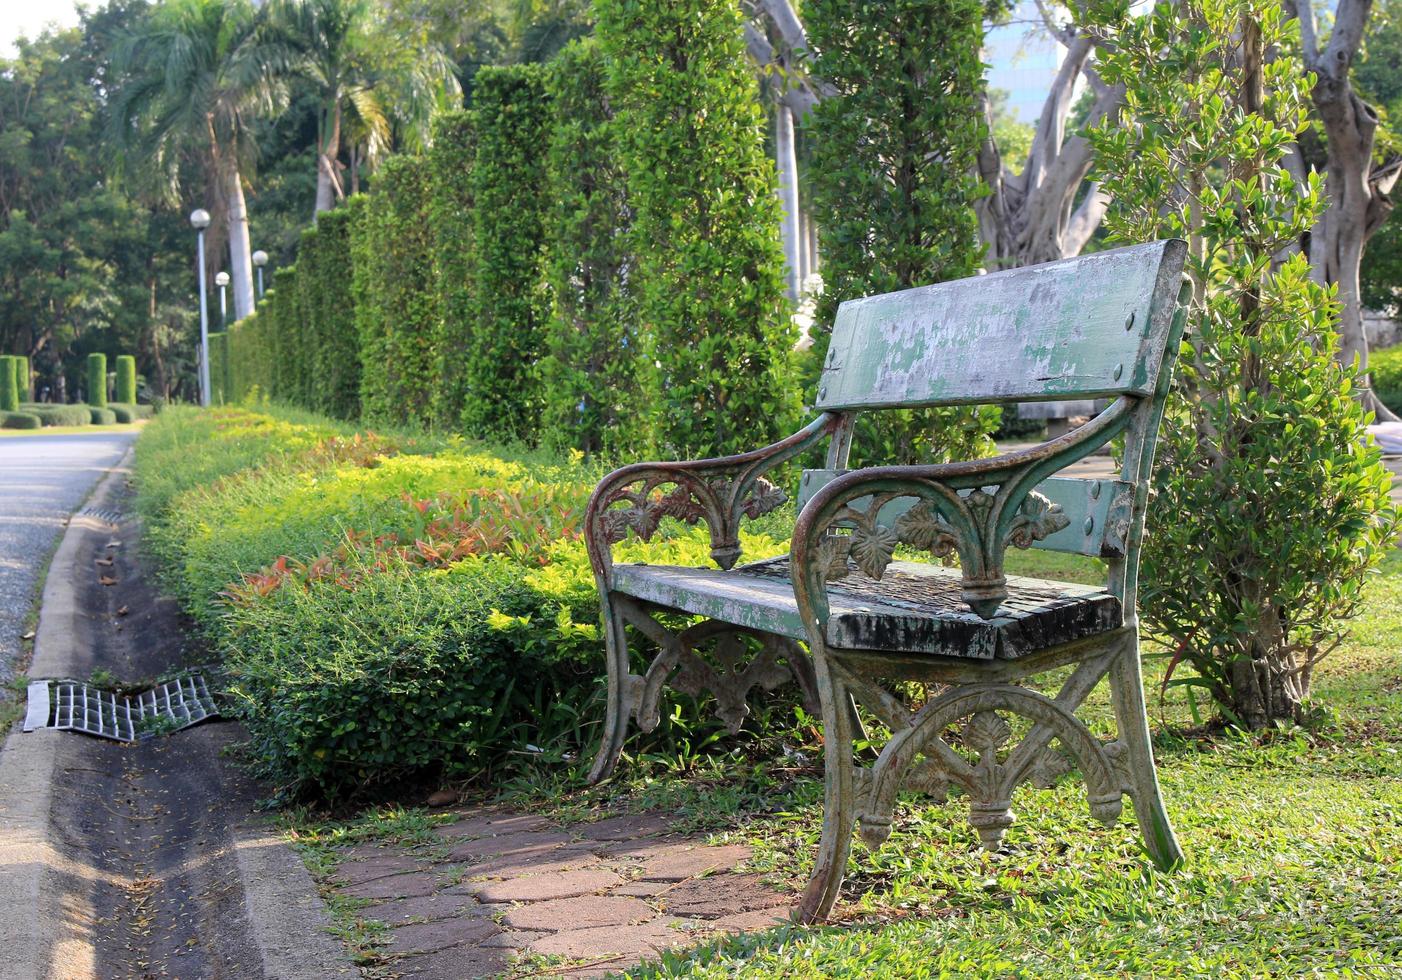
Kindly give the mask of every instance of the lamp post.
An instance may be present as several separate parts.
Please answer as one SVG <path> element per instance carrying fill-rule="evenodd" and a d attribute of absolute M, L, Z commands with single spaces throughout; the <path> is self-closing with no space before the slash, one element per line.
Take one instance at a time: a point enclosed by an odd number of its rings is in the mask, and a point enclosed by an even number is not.
<path fill-rule="evenodd" d="M 197 230 L 198 252 L 198 270 L 201 328 L 201 334 L 199 354 L 199 376 L 201 405 L 208 408 L 210 404 L 210 388 L 208 346 L 208 321 L 204 239 L 204 233 L 211 220 L 208 212 L 203 209 L 197 209 L 190 214 L 190 224 Z"/>
<path fill-rule="evenodd" d="M 254 252 L 251 257 L 251 261 L 257 270 L 257 276 L 258 298 L 261 300 L 264 294 L 264 276 L 263 269 L 268 261 L 268 256 L 266 252 L 260 249 Z"/>
<path fill-rule="evenodd" d="M 226 288 L 230 281 L 230 277 L 228 273 L 224 271 L 220 271 L 215 278 L 215 283 L 219 288 L 221 312 L 221 330 L 227 330 L 227 313 Z"/>

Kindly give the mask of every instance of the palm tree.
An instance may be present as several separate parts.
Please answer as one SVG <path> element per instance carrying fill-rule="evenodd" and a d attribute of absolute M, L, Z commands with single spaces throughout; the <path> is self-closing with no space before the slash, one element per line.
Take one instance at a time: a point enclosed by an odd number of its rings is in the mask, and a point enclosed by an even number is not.
<path fill-rule="evenodd" d="M 326 211 L 346 195 L 340 158 L 343 145 L 350 150 L 353 168 L 362 160 L 372 163 L 396 141 L 413 148 L 426 140 L 431 114 L 460 93 L 451 62 L 439 47 L 396 44 L 379 31 L 370 0 L 276 0 L 268 6 L 270 34 L 291 53 L 295 72 L 315 88 L 319 105 L 317 141 L 317 187 L 314 212 Z"/>
<path fill-rule="evenodd" d="M 256 158 L 253 121 L 271 116 L 286 104 L 287 57 L 277 45 L 267 43 L 259 29 L 259 16 L 249 0 L 165 0 L 114 45 L 112 64 L 119 85 L 113 99 L 111 122 L 122 171 L 152 183 L 159 196 L 176 203 L 198 175 L 204 180 L 216 220 L 222 219 L 227 234 L 236 318 L 248 315 L 255 305 L 244 181 Z"/>

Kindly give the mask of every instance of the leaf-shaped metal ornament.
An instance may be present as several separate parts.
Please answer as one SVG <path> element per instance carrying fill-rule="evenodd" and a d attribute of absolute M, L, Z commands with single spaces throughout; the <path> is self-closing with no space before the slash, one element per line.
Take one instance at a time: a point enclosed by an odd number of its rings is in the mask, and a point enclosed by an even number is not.
<path fill-rule="evenodd" d="M 1030 548 L 1034 543 L 1068 526 L 1070 522 L 1059 504 L 1054 503 L 1041 493 L 1034 491 L 1028 494 L 1019 507 L 1008 532 L 1007 544 L 1024 549 Z"/>
<path fill-rule="evenodd" d="M 755 482 L 745 499 L 742 509 L 745 515 L 751 518 L 756 518 L 775 510 L 787 500 L 787 493 L 766 479 L 759 478 Z"/>
<path fill-rule="evenodd" d="M 895 547 L 900 543 L 895 530 L 879 525 L 868 526 L 858 525 L 851 536 L 851 557 L 861 571 L 871 578 L 880 580 L 892 559 Z"/>
<path fill-rule="evenodd" d="M 834 535 L 830 534 L 823 539 L 817 550 L 817 560 L 824 581 L 844 579 L 849 573 L 848 556 L 852 543 L 852 537 L 845 535 Z"/>
<path fill-rule="evenodd" d="M 933 557 L 940 558 L 948 556 L 957 548 L 958 542 L 956 532 L 934 509 L 928 501 L 921 501 L 896 520 L 894 529 L 900 542 L 930 553 Z"/>
<path fill-rule="evenodd" d="M 1011 737 L 1011 727 L 996 711 L 977 711 L 964 726 L 964 739 L 966 744 L 983 758 L 996 757 L 996 753 Z"/>

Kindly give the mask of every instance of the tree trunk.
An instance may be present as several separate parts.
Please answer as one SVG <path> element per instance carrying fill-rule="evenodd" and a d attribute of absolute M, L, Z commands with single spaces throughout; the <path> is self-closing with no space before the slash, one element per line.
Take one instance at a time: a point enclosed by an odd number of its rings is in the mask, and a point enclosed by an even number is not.
<path fill-rule="evenodd" d="M 793 113 L 786 104 L 776 104 L 776 158 L 778 181 L 778 190 L 782 212 L 781 234 L 786 264 L 786 287 L 790 302 L 796 304 L 799 298 L 802 275 L 802 247 L 798 180 Z"/>
<path fill-rule="evenodd" d="M 332 209 L 337 201 L 344 197 L 338 160 L 340 143 L 340 110 L 338 97 L 334 97 L 333 105 L 329 113 L 330 119 L 330 131 L 323 142 L 318 143 L 318 167 L 315 209 L 316 214 Z"/>
<path fill-rule="evenodd" d="M 241 176 L 236 168 L 231 167 L 226 174 L 225 187 L 227 206 L 226 223 L 230 257 L 230 272 L 234 303 L 235 319 L 241 319 L 253 312 L 255 303 L 248 218 Z"/>
<path fill-rule="evenodd" d="M 315 213 L 320 213 L 332 209 L 335 203 L 335 193 L 333 185 L 333 169 L 336 163 L 324 153 L 319 153 L 318 158 L 318 167 L 315 206 Z"/>

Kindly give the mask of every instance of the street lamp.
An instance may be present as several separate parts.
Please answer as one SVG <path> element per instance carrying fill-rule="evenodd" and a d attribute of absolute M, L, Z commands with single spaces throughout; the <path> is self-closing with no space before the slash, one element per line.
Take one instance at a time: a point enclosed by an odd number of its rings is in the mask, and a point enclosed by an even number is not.
<path fill-rule="evenodd" d="M 197 209 L 191 213 L 189 220 L 192 226 L 197 230 L 198 250 L 198 269 L 201 327 L 201 335 L 199 355 L 199 376 L 201 405 L 208 408 L 210 404 L 210 389 L 208 347 L 208 320 L 206 288 L 204 233 L 211 220 L 208 212 L 203 209 Z"/>
<path fill-rule="evenodd" d="M 227 330 L 227 313 L 226 288 L 230 281 L 230 277 L 228 273 L 224 271 L 220 271 L 215 278 L 215 283 L 219 288 L 220 294 L 221 316 L 221 330 Z"/>
<path fill-rule="evenodd" d="M 254 252 L 251 257 L 252 263 L 257 269 L 257 278 L 258 294 L 259 300 L 264 296 L 264 288 L 263 267 L 268 263 L 268 256 L 266 252 L 260 249 Z"/>

